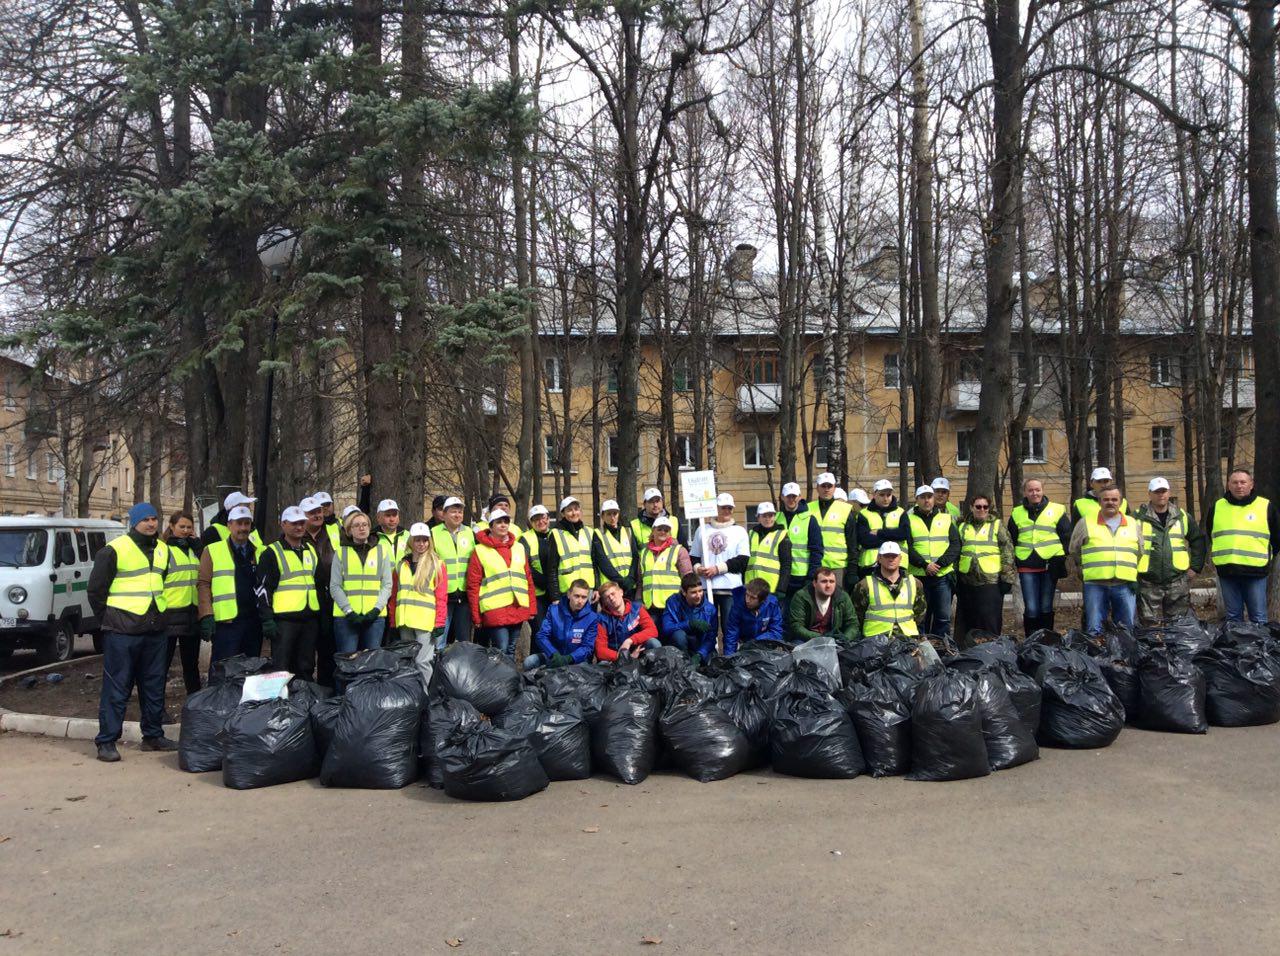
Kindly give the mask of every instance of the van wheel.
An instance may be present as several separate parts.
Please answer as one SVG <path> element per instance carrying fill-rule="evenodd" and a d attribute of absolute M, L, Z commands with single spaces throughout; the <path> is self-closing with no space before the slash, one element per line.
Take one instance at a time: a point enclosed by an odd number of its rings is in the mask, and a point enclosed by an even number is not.
<path fill-rule="evenodd" d="M 41 640 L 37 648 L 37 664 L 45 664 L 63 662 L 71 658 L 74 649 L 75 633 L 70 621 L 62 621 L 57 624 L 50 635 Z"/>

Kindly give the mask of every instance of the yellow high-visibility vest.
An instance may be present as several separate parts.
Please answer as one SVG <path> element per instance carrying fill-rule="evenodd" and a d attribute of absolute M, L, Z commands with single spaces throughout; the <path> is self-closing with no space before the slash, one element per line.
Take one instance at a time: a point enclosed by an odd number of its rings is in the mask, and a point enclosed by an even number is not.
<path fill-rule="evenodd" d="M 305 610 L 318 611 L 319 605 L 315 584 L 316 554 L 308 544 L 303 549 L 303 555 L 300 559 L 291 549 L 287 549 L 280 541 L 275 541 L 268 549 L 273 553 L 279 570 L 279 581 L 272 597 L 272 613 L 296 613 Z"/>
<path fill-rule="evenodd" d="M 969 573 L 976 559 L 980 571 L 986 574 L 998 574 L 1001 568 L 997 521 L 985 521 L 977 526 L 967 521 L 961 526 L 962 548 L 957 565 L 961 574 Z"/>
<path fill-rule="evenodd" d="M 870 531 L 878 532 L 887 527 L 898 527 L 905 510 L 900 506 L 882 514 L 866 507 L 860 514 L 867 521 Z M 878 555 L 878 548 L 866 548 L 861 550 L 859 564 L 864 569 L 872 568 L 876 564 Z"/>
<path fill-rule="evenodd" d="M 199 563 L 199 558 L 194 552 L 175 546 L 167 546 L 169 558 L 168 570 L 165 579 L 164 593 L 166 609 L 177 610 L 197 605 L 197 582 Z"/>
<path fill-rule="evenodd" d="M 435 549 L 445 564 L 450 594 L 466 590 L 466 574 L 471 555 L 474 550 L 476 542 L 471 528 L 465 525 L 459 525 L 456 542 L 444 525 L 440 524 L 432 528 L 432 536 Z"/>
<path fill-rule="evenodd" d="M 519 535 L 519 539 L 524 545 L 527 551 L 532 569 L 540 575 L 542 574 L 542 567 L 540 553 L 542 539 L 534 529 L 530 528 Z M 537 585 L 535 578 L 535 594 L 539 597 L 545 596 L 546 592 L 545 587 Z"/>
<path fill-rule="evenodd" d="M 909 575 L 901 575 L 901 584 L 896 597 L 885 583 L 880 580 L 879 575 L 873 574 L 867 577 L 870 598 L 863 622 L 862 631 L 865 637 L 891 632 L 896 625 L 905 636 L 917 637 L 919 633 L 914 614 L 917 581 Z"/>
<path fill-rule="evenodd" d="M 1017 531 L 1015 546 L 1015 556 L 1020 561 L 1026 561 L 1033 553 L 1045 560 L 1065 553 L 1056 529 L 1058 523 L 1065 514 L 1065 507 L 1049 501 L 1042 509 L 1036 518 L 1032 519 L 1025 505 L 1019 505 L 1013 509 L 1011 516 Z"/>
<path fill-rule="evenodd" d="M 1233 505 L 1224 498 L 1217 501 L 1214 507 L 1211 537 L 1211 555 L 1215 565 L 1225 564 L 1252 567 L 1265 567 L 1270 559 L 1270 531 L 1268 517 L 1269 499 L 1259 496 L 1247 506 Z"/>
<path fill-rule="evenodd" d="M 848 552 L 845 531 L 852 509 L 848 502 L 832 500 L 825 515 L 821 515 L 820 501 L 809 502 L 808 510 L 819 524 L 823 541 L 823 555 L 822 566 L 835 569 L 844 569 L 848 563 Z"/>
<path fill-rule="evenodd" d="M 357 614 L 364 614 L 376 608 L 381 582 L 380 567 L 386 556 L 382 549 L 376 545 L 369 547 L 363 560 L 355 548 L 348 545 L 342 545 L 335 557 L 335 561 L 342 561 L 344 566 L 343 589 L 352 611 Z M 334 608 L 334 618 L 340 618 L 346 615 L 335 601 Z M 382 607 L 379 617 L 386 617 L 386 608 Z"/>
<path fill-rule="evenodd" d="M 116 570 L 109 588 L 106 602 L 107 606 L 138 616 L 145 615 L 154 601 L 160 613 L 166 611 L 165 590 L 165 574 L 169 563 L 168 546 L 158 540 L 149 559 L 129 535 L 124 534 L 107 543 L 116 553 Z"/>
<path fill-rule="evenodd" d="M 780 546 L 786 535 L 785 529 L 776 526 L 762 535 L 758 535 L 753 531 L 751 535 L 749 564 L 743 577 L 744 584 L 754 579 L 764 580 L 769 586 L 771 593 L 777 592 L 781 571 L 779 552 Z"/>
<path fill-rule="evenodd" d="M 677 562 L 681 545 L 674 541 L 657 556 L 647 545 L 640 554 L 640 586 L 639 599 L 647 608 L 664 608 L 667 600 L 674 594 L 679 593 L 681 586 L 681 575 L 677 568 Z"/>
<path fill-rule="evenodd" d="M 949 533 L 952 526 L 952 518 L 948 512 L 935 512 L 931 524 L 927 527 L 923 520 L 913 510 L 909 515 L 908 519 L 912 537 L 912 545 L 923 556 L 936 563 L 949 547 Z M 919 576 L 926 574 L 925 569 L 911 566 L 908 573 Z M 940 566 L 939 576 L 949 574 L 953 566 Z"/>
<path fill-rule="evenodd" d="M 814 519 L 813 514 L 807 508 L 791 518 L 786 524 L 786 531 L 791 544 L 792 573 L 794 577 L 803 578 L 807 576 L 810 562 L 810 554 L 808 545 L 810 524 Z"/>
<path fill-rule="evenodd" d="M 526 566 L 526 553 L 522 547 L 517 547 L 513 541 L 510 553 L 511 561 L 509 566 L 498 550 L 485 544 L 477 544 L 475 553 L 483 569 L 483 575 L 479 586 L 478 597 L 479 610 L 484 613 L 516 604 L 525 608 L 530 607 Z"/>
<path fill-rule="evenodd" d="M 1190 555 L 1186 540 L 1187 528 L 1186 512 L 1179 511 L 1177 517 L 1163 528 L 1166 531 L 1172 566 L 1176 571 L 1187 571 L 1190 567 Z M 1158 533 L 1159 528 L 1153 525 L 1149 532 L 1147 522 L 1141 522 L 1139 526 L 1139 533 L 1144 545 L 1139 561 L 1138 571 L 1140 575 L 1148 573 L 1150 565 L 1150 549 L 1145 546 L 1147 535 Z"/>
<path fill-rule="evenodd" d="M 398 564 L 398 587 L 396 601 L 396 626 L 410 628 L 422 631 L 432 631 L 436 626 L 436 594 L 435 587 L 438 582 L 439 568 L 430 579 L 424 593 L 415 589 L 415 573 L 406 558 Z"/>
<path fill-rule="evenodd" d="M 560 593 L 567 592 L 573 580 L 581 578 L 594 590 L 598 582 L 591 554 L 591 542 L 594 530 L 583 524 L 576 535 L 571 534 L 566 530 L 557 528 L 551 532 L 559 557 L 557 577 Z"/>
<path fill-rule="evenodd" d="M 1103 522 L 1094 519 L 1086 522 L 1087 537 L 1081 549 L 1081 568 L 1083 581 L 1112 580 L 1135 582 L 1137 578 L 1141 548 L 1140 531 L 1136 520 L 1121 516 L 1121 523 L 1114 532 Z"/>
<path fill-rule="evenodd" d="M 211 578 L 211 597 L 214 620 L 219 623 L 234 620 L 238 614 L 235 583 L 235 565 L 229 538 L 209 545 L 206 550 L 210 557 L 212 569 Z"/>
<path fill-rule="evenodd" d="M 632 537 L 626 527 L 620 526 L 618 530 L 620 536 L 616 538 L 604 528 L 595 528 L 595 533 L 600 539 L 605 552 L 619 575 L 624 577 L 630 576 L 632 568 Z"/>

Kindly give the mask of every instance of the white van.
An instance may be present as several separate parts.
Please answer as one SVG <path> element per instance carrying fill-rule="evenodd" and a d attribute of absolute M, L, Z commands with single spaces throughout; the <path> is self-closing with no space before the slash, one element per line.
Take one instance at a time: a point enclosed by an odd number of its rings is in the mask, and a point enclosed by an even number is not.
<path fill-rule="evenodd" d="M 112 539 L 126 532 L 122 523 L 104 520 L 55 518 L 31 514 L 26 517 L 0 517 L 0 659 L 8 658 L 16 647 L 35 648 L 40 663 L 62 662 L 71 656 L 76 634 L 93 634 L 95 650 L 101 650 L 99 624 L 88 604 L 87 587 L 94 556 Z"/>

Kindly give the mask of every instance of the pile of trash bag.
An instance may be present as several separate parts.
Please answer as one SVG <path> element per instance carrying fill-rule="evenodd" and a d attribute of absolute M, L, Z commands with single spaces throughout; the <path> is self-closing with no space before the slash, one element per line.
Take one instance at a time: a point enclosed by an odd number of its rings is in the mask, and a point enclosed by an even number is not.
<path fill-rule="evenodd" d="M 225 722 L 239 706 L 245 680 L 248 676 L 272 671 L 275 665 L 267 658 L 236 655 L 217 662 L 211 666 L 208 686 L 188 696 L 183 705 L 179 737 L 179 766 L 187 772 L 207 772 L 222 769 L 223 745 L 219 735 Z"/>
<path fill-rule="evenodd" d="M 326 741 L 319 780 L 324 786 L 378 789 L 399 789 L 417 780 L 420 722 L 426 699 L 419 672 L 413 661 L 390 655 L 384 650 L 365 652 L 370 655 L 379 655 L 378 666 L 366 665 L 345 687 Z"/>
<path fill-rule="evenodd" d="M 321 762 L 310 715 L 313 700 L 306 695 L 242 703 L 225 722 L 219 734 L 224 753 L 222 770 L 224 786 L 234 789 L 251 789 L 310 779 L 319 774 Z"/>
<path fill-rule="evenodd" d="M 1280 722 L 1280 646 L 1267 626 L 1238 622 L 1225 622 L 1217 633 L 1212 646 L 1195 657 L 1195 663 L 1204 674 L 1206 715 L 1209 725 L 1227 727 L 1257 726 Z"/>
<path fill-rule="evenodd" d="M 476 801 L 505 801 L 522 799 L 546 788 L 550 781 L 527 736 L 515 730 L 504 729 L 485 720 L 475 724 L 455 728 L 438 752 L 442 766 L 444 791 L 451 797 Z"/>

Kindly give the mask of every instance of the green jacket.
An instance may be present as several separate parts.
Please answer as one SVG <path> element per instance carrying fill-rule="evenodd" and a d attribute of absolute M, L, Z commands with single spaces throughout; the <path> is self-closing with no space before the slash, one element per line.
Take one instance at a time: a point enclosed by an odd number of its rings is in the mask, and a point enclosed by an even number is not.
<path fill-rule="evenodd" d="M 1198 573 L 1203 569 L 1207 555 L 1207 538 L 1191 514 L 1180 510 L 1176 505 L 1170 504 L 1165 524 L 1161 525 L 1152 514 L 1149 505 L 1144 505 L 1137 509 L 1135 516 L 1141 523 L 1145 552 L 1149 557 L 1149 566 L 1147 572 L 1140 575 L 1140 580 L 1159 585 L 1168 585 L 1187 573 L 1174 570 L 1169 545 L 1168 525 L 1180 516 L 1185 518 L 1187 547 L 1190 559 L 1190 569 Z"/>
<path fill-rule="evenodd" d="M 810 628 L 818 614 L 815 592 L 812 583 L 797 592 L 789 598 L 787 640 L 798 643 L 822 636 Z M 832 597 L 832 629 L 828 636 L 840 641 L 851 642 L 860 638 L 861 634 L 853 603 L 848 593 L 837 587 Z"/>
<path fill-rule="evenodd" d="M 860 630 L 868 609 L 871 595 L 870 582 L 872 576 L 879 576 L 891 593 L 896 597 L 908 576 L 904 570 L 900 576 L 897 585 L 891 585 L 882 577 L 878 565 L 871 573 L 858 581 L 853 593 L 853 600 Z M 926 612 L 926 603 L 923 584 L 915 588 L 915 598 L 913 604 L 913 614 L 918 628 L 922 625 Z M 896 625 L 894 631 L 895 636 L 901 636 Z"/>

